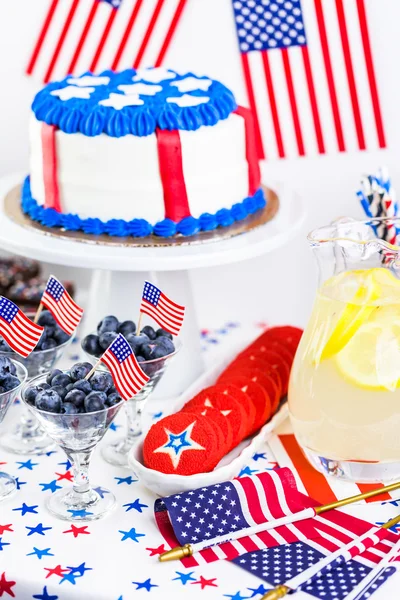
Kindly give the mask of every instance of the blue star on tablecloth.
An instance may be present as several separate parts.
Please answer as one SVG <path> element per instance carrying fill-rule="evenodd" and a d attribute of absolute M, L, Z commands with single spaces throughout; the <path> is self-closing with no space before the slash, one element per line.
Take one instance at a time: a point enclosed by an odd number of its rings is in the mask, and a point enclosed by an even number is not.
<path fill-rule="evenodd" d="M 47 586 L 44 586 L 43 591 L 41 594 L 33 595 L 33 598 L 37 600 L 58 600 L 59 597 L 56 595 L 50 595 L 47 590 Z"/>
<path fill-rule="evenodd" d="M 77 584 L 76 583 L 76 579 L 80 577 L 79 575 L 74 575 L 72 572 L 63 574 L 62 579 L 60 579 L 59 584 L 60 584 L 66 581 L 70 582 L 73 585 Z"/>
<path fill-rule="evenodd" d="M 38 505 L 34 505 L 30 506 L 23 502 L 22 506 L 17 508 L 11 509 L 14 511 L 21 511 L 21 515 L 23 516 L 28 513 L 38 514 L 38 511 L 36 510 L 38 507 Z"/>
<path fill-rule="evenodd" d="M 150 578 L 143 582 L 132 582 L 133 584 L 137 586 L 136 589 L 137 590 L 141 589 L 145 589 L 149 592 L 150 592 L 152 587 L 159 587 L 158 585 L 154 584 L 151 583 L 151 579 Z"/>
<path fill-rule="evenodd" d="M 16 487 L 17 485 L 17 490 L 21 490 L 20 489 L 22 485 L 26 485 L 27 483 L 28 482 L 19 481 L 19 478 L 17 477 L 15 477 Z"/>
<path fill-rule="evenodd" d="M 132 476 L 128 476 L 124 478 L 122 477 L 115 477 L 113 478 L 117 480 L 117 485 L 119 485 L 123 483 L 125 483 L 129 485 L 138 481 L 133 479 Z"/>
<path fill-rule="evenodd" d="M 40 523 L 35 527 L 26 526 L 25 525 L 26 529 L 31 530 L 27 534 L 28 537 L 36 533 L 44 536 L 45 535 L 45 531 L 48 530 L 52 529 L 52 527 L 44 527 L 42 523 Z"/>
<path fill-rule="evenodd" d="M 48 548 L 41 550 L 35 547 L 33 548 L 33 552 L 26 554 L 26 556 L 37 556 L 39 560 L 41 560 L 43 556 L 53 556 L 55 555 L 50 552 L 51 548 Z"/>
<path fill-rule="evenodd" d="M 16 464 L 19 464 L 18 470 L 25 468 L 28 470 L 32 471 L 34 466 L 38 466 L 40 464 L 38 463 L 32 463 L 31 459 L 27 459 L 29 460 L 25 461 L 26 462 L 16 461 Z"/>
<path fill-rule="evenodd" d="M 120 425 L 118 425 L 114 423 L 111 423 L 111 425 L 109 427 L 110 430 L 115 431 L 122 426 Z"/>
<path fill-rule="evenodd" d="M 253 475 L 253 474 L 258 472 L 258 470 L 251 469 L 249 466 L 245 466 L 240 472 L 238 476 L 238 477 L 249 476 Z"/>
<path fill-rule="evenodd" d="M 196 581 L 196 578 L 193 577 L 194 571 L 193 571 L 189 573 L 183 573 L 176 571 L 177 577 L 173 578 L 172 581 L 179 581 L 184 585 L 185 585 L 190 581 Z"/>
<path fill-rule="evenodd" d="M 77 567 L 75 567 L 67 566 L 68 569 L 70 569 L 70 573 L 75 574 L 73 575 L 78 574 L 81 576 L 83 576 L 87 570 L 88 571 L 92 570 L 94 569 L 85 566 L 86 563 L 84 562 Z"/>
<path fill-rule="evenodd" d="M 10 543 L 4 542 L 2 542 L 2 537 L 0 537 L 0 551 L 3 551 L 4 546 L 10 545 Z"/>
<path fill-rule="evenodd" d="M 138 538 L 143 536 L 144 538 L 145 534 L 137 533 L 135 528 L 131 528 L 129 532 L 125 531 L 119 530 L 119 533 L 123 534 L 121 541 L 124 541 L 128 539 L 131 539 L 136 542 L 139 542 Z"/>
<path fill-rule="evenodd" d="M 47 483 L 39 483 L 39 486 L 42 486 L 42 492 L 49 490 L 53 493 L 59 489 L 61 489 L 61 486 L 57 485 L 57 480 L 52 480 L 51 482 Z"/>
<path fill-rule="evenodd" d="M 152 419 L 155 420 L 156 420 L 162 417 L 163 413 L 162 411 L 155 413 L 152 415 Z"/>
<path fill-rule="evenodd" d="M 224 597 L 230 598 L 232 600 L 244 600 L 248 598 L 248 596 L 242 596 L 240 592 L 241 591 L 239 591 L 232 595 L 224 594 Z"/>
<path fill-rule="evenodd" d="M 72 467 L 72 463 L 68 460 L 63 462 L 57 463 L 57 464 L 61 466 L 65 466 L 65 470 L 67 471 Z"/>
<path fill-rule="evenodd" d="M 246 588 L 253 594 L 248 598 L 253 598 L 257 595 L 259 595 L 263 596 L 270 588 L 266 588 L 263 584 L 260 584 L 258 588 Z"/>
<path fill-rule="evenodd" d="M 149 506 L 145 504 L 142 504 L 138 497 L 134 502 L 125 504 L 124 503 L 123 507 L 127 507 L 126 510 L 126 512 L 128 512 L 133 509 L 138 511 L 139 513 L 143 513 L 143 512 L 142 508 L 146 508 Z"/>
<path fill-rule="evenodd" d="M 52 450 L 45 453 L 45 455 L 49 457 L 50 456 L 53 454 L 56 454 L 57 452 L 56 450 Z"/>
<path fill-rule="evenodd" d="M 267 460 L 265 453 L 255 453 L 252 457 L 252 458 L 254 461 L 258 461 L 259 459 L 263 459 Z"/>
<path fill-rule="evenodd" d="M 67 512 L 71 513 L 71 517 L 76 518 L 78 518 L 92 515 L 93 513 L 90 512 L 85 510 L 86 509 L 79 510 L 69 509 Z"/>
<path fill-rule="evenodd" d="M 109 494 L 110 492 L 110 491 L 106 489 L 101 487 L 102 486 L 97 486 L 99 487 L 94 487 L 93 490 L 98 493 L 101 498 L 104 498 L 105 494 Z"/>

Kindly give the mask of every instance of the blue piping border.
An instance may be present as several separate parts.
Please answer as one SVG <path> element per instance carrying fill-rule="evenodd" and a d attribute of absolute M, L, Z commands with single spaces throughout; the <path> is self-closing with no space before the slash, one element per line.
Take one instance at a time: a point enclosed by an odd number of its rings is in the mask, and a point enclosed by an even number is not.
<path fill-rule="evenodd" d="M 114 219 L 104 222 L 96 218 L 81 219 L 78 215 L 61 213 L 52 208 L 45 208 L 39 205 L 32 196 L 29 175 L 25 180 L 22 187 L 21 204 L 23 212 L 33 220 L 38 222 L 47 227 L 59 227 L 69 231 L 82 231 L 86 233 L 96 235 L 107 234 L 111 236 L 124 237 L 131 236 L 136 238 L 149 236 L 153 234 L 160 237 L 171 237 L 177 234 L 185 236 L 193 235 L 201 231 L 210 231 L 220 227 L 225 227 L 243 219 L 266 206 L 266 199 L 263 191 L 260 187 L 254 195 L 246 198 L 240 203 L 236 203 L 229 209 L 221 209 L 214 214 L 204 213 L 197 219 L 191 216 L 187 217 L 176 223 L 169 219 L 164 219 L 153 226 L 144 219 L 134 219 L 130 221 L 119 219 Z"/>

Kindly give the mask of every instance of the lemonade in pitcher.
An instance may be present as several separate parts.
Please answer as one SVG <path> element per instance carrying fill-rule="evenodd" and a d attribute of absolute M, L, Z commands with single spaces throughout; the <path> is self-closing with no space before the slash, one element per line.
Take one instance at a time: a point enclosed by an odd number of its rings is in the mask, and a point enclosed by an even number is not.
<path fill-rule="evenodd" d="M 289 392 L 289 407 L 294 433 L 310 462 L 320 471 L 359 481 L 376 481 L 400 477 L 400 281 L 397 276 L 397 254 L 372 237 L 370 229 L 359 228 L 356 240 L 347 237 L 322 240 L 331 244 L 323 250 L 328 253 L 321 262 L 331 261 L 331 269 L 320 263 L 321 270 L 325 270 L 325 277 L 320 285 L 311 317 L 298 349 L 292 371 Z"/>

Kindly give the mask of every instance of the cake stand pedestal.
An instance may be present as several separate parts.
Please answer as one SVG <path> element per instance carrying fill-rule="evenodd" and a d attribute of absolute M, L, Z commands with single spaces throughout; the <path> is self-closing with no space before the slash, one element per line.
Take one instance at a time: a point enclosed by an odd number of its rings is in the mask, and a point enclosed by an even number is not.
<path fill-rule="evenodd" d="M 166 291 L 169 296 L 186 307 L 185 322 L 181 337 L 185 349 L 176 357 L 176 364 L 167 373 L 155 392 L 156 396 L 174 396 L 180 393 L 203 372 L 197 313 L 190 280 L 190 270 L 197 268 L 205 268 L 237 262 L 259 256 L 279 248 L 288 242 L 297 234 L 305 220 L 304 206 L 298 196 L 290 188 L 278 183 L 269 185 L 278 193 L 280 204 L 279 212 L 271 221 L 251 231 L 228 239 L 200 244 L 164 247 L 133 247 L 115 246 L 62 239 L 41 233 L 33 228 L 26 228 L 14 222 L 1 210 L 0 215 L 0 247 L 16 254 L 46 262 L 65 266 L 88 269 L 91 279 L 88 304 L 83 325 L 83 334 L 94 330 L 99 320 L 106 314 L 115 314 L 122 319 L 137 319 L 144 278 L 148 279 Z M 24 174 L 20 173 L 0 178 L 0 198 L 4 198 L 12 187 L 22 182 Z"/>

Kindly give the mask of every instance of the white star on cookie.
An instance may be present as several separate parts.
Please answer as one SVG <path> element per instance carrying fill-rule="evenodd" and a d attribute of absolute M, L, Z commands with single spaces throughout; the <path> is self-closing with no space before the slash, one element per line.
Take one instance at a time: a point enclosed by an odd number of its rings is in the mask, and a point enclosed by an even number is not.
<path fill-rule="evenodd" d="M 124 92 L 125 94 L 129 95 L 136 94 L 134 95 L 142 94 L 140 95 L 155 96 L 158 92 L 162 91 L 162 86 L 158 85 L 143 83 L 134 83 L 136 84 L 124 85 L 119 85 L 118 89 Z"/>
<path fill-rule="evenodd" d="M 110 78 L 105 76 L 93 76 L 87 75 L 82 77 L 74 78 L 69 78 L 67 81 L 68 84 L 73 85 L 80 87 L 106 85 L 110 82 Z"/>
<path fill-rule="evenodd" d="M 70 85 L 66 87 L 54 90 L 49 94 L 59 97 L 62 101 L 68 100 L 74 98 L 86 99 L 90 99 L 90 94 L 95 91 L 95 87 L 79 87 Z"/>
<path fill-rule="evenodd" d="M 121 110 L 123 108 L 127 106 L 143 105 L 145 103 L 140 99 L 138 95 L 125 95 L 121 94 L 111 93 L 108 98 L 100 101 L 99 105 L 111 107 L 117 110 Z"/>
<path fill-rule="evenodd" d="M 181 93 L 183 93 L 197 90 L 206 91 L 208 90 L 212 83 L 212 80 L 208 79 L 199 79 L 195 77 L 187 77 L 179 81 L 171 82 L 170 86 L 176 86 Z"/>
<path fill-rule="evenodd" d="M 133 81 L 145 80 L 145 81 L 153 83 L 158 83 L 162 81 L 175 78 L 176 74 L 163 67 L 157 67 L 159 68 L 147 69 L 138 69 L 136 74 L 133 79 Z"/>
<path fill-rule="evenodd" d="M 196 442 L 191 438 L 192 430 L 197 421 L 193 421 L 188 427 L 178 434 L 174 434 L 165 428 L 164 429 L 168 439 L 162 446 L 154 450 L 154 453 L 164 453 L 170 456 L 170 458 L 175 470 L 178 466 L 183 453 L 183 452 L 193 450 L 204 450 L 206 449 Z"/>
<path fill-rule="evenodd" d="M 186 107 L 197 106 L 209 102 L 209 97 L 192 96 L 188 94 L 184 94 L 183 96 L 179 97 L 175 97 L 167 98 L 167 102 L 176 104 L 181 107 Z"/>

